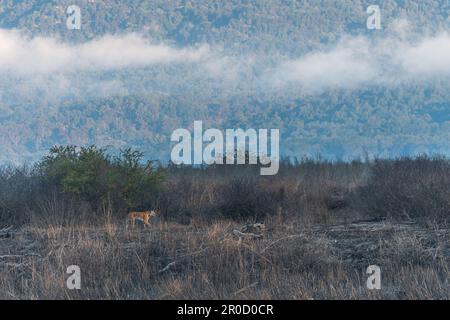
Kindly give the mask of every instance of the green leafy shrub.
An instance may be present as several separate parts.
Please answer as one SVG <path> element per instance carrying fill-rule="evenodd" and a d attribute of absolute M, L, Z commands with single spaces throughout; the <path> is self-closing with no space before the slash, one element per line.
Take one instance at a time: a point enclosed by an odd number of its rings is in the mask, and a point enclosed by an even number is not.
<path fill-rule="evenodd" d="M 129 148 L 121 151 L 118 156 L 111 156 L 107 154 L 105 149 L 94 146 L 85 147 L 67 146 L 54 146 L 37 166 L 39 174 L 46 183 L 61 189 L 64 193 L 76 195 L 89 202 L 95 211 L 101 207 L 119 210 L 129 208 L 148 207 L 154 199 L 163 177 L 161 169 L 155 167 L 154 162 L 148 161 L 144 164 L 142 163 L 143 153 Z"/>

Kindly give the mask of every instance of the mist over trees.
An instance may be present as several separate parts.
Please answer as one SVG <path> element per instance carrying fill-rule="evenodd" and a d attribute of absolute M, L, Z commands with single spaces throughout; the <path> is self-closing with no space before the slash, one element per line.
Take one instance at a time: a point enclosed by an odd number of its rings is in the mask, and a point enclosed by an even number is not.
<path fill-rule="evenodd" d="M 176 128 L 189 126 L 194 120 L 202 120 L 213 128 L 279 128 L 281 133 L 281 151 L 284 155 L 297 156 L 321 154 L 332 159 L 350 159 L 365 153 L 386 157 L 422 153 L 449 153 L 450 147 L 448 79 L 435 77 L 430 80 L 387 85 L 371 84 L 350 88 L 328 87 L 322 90 L 306 92 L 296 83 L 281 87 L 263 81 L 271 76 L 270 67 L 283 59 L 294 59 L 310 53 L 331 50 L 342 37 L 362 37 L 374 40 L 392 37 L 393 41 L 410 41 L 413 45 L 424 35 L 431 35 L 450 30 L 449 1 L 384 1 L 380 4 L 382 12 L 382 30 L 366 30 L 366 9 L 371 1 L 246 1 L 238 0 L 222 2 L 200 1 L 79 1 L 83 20 L 81 30 L 67 30 L 65 9 L 72 2 L 24 0 L 19 3 L 8 0 L 0 3 L 0 30 L 18 29 L 26 37 L 44 37 L 75 45 L 97 40 L 103 36 L 137 33 L 156 44 L 162 44 L 181 50 L 208 44 L 213 56 L 207 62 L 210 74 L 194 63 L 159 64 L 106 71 L 98 70 L 26 76 L 6 73 L 0 74 L 0 129 L 1 161 L 18 163 L 37 161 L 53 144 L 63 144 L 111 146 L 117 150 L 130 146 L 141 150 L 155 158 L 167 160 L 170 153 L 170 134 Z M 266 75 L 260 65 L 268 65 Z"/>

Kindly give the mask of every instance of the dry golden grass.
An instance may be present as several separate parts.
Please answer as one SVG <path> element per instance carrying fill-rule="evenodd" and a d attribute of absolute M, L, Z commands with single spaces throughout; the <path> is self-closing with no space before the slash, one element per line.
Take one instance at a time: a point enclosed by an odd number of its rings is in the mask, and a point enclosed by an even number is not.
<path fill-rule="evenodd" d="M 213 223 L 193 222 L 190 226 L 161 221 L 150 228 L 138 227 L 134 230 L 126 230 L 123 223 L 107 221 L 101 228 L 80 225 L 66 226 L 49 225 L 44 227 L 25 226 L 15 232 L 14 237 L 1 239 L 1 256 L 17 254 L 17 258 L 0 258 L 0 298 L 5 299 L 380 299 L 449 299 L 449 275 L 448 230 L 425 230 L 414 225 L 385 225 L 373 223 L 346 225 L 305 227 L 292 221 L 273 224 L 274 219 L 265 221 L 269 229 L 262 239 L 238 241 L 232 230 L 240 224 L 224 220 Z M 365 269 L 370 264 L 380 265 L 382 272 L 382 290 L 367 290 Z M 77 264 L 82 269 L 82 290 L 66 289 L 66 267 Z M 5 265 L 7 261 L 16 265 Z"/>
<path fill-rule="evenodd" d="M 147 229 L 138 224 L 134 229 L 125 229 L 126 212 L 107 210 L 94 212 L 88 203 L 77 198 L 44 190 L 11 186 L 32 185 L 33 178 L 22 175 L 18 177 L 0 176 L 0 226 L 15 225 L 14 229 L 0 236 L 0 299 L 382 299 L 450 299 L 450 242 L 448 220 L 450 204 L 450 165 L 443 159 L 407 159 L 369 163 L 305 163 L 284 168 L 274 177 L 251 176 L 247 171 L 229 172 L 221 167 L 204 170 L 191 168 L 179 169 L 169 173 L 154 204 L 162 213 Z M 233 231 L 245 223 L 265 222 L 266 230 L 262 238 L 239 240 Z M 382 290 L 366 289 L 366 267 L 374 264 L 381 267 Z M 82 290 L 69 290 L 66 286 L 66 269 L 70 264 L 81 267 Z"/>

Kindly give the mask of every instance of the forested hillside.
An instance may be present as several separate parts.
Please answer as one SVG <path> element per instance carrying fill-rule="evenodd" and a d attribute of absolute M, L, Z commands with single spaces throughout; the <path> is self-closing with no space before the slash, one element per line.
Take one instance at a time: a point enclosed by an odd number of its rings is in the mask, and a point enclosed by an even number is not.
<path fill-rule="evenodd" d="M 170 153 L 170 134 L 178 127 L 191 127 L 194 120 L 203 120 L 205 125 L 216 128 L 281 128 L 281 154 L 295 156 L 322 154 L 326 157 L 347 159 L 364 154 L 387 156 L 425 152 L 450 153 L 450 97 L 448 69 L 430 63 L 420 68 L 412 60 L 402 60 L 402 52 L 413 52 L 416 47 L 434 48 L 441 43 L 440 61 L 450 66 L 448 35 L 450 28 L 450 1 L 424 1 L 390 0 L 381 2 L 382 30 L 366 29 L 367 7 L 372 1 L 242 1 L 171 1 L 163 0 L 149 1 L 89 0 L 85 1 L 1 0 L 0 8 L 0 160 L 18 162 L 35 160 L 54 144 L 93 144 L 115 148 L 130 146 L 144 150 L 149 157 L 167 160 Z M 140 44 L 140 38 L 184 57 L 170 61 L 95 67 L 93 63 L 71 71 L 72 65 L 49 72 L 38 69 L 41 61 L 30 58 L 30 68 L 11 63 L 7 55 L 11 46 L 25 55 L 14 58 L 26 62 L 26 51 L 40 50 L 42 43 L 83 50 L 99 44 L 105 38 L 120 44 L 107 46 L 102 55 L 117 55 L 134 47 L 119 47 L 123 43 Z M 79 5 L 82 15 L 82 30 L 67 30 L 65 9 L 72 4 Z M 303 75 L 303 69 L 318 61 L 323 71 Z M 389 67 L 398 58 L 400 69 Z M 44 64 L 59 60 L 55 59 L 42 60 Z M 428 65 L 434 68 L 432 73 L 425 70 Z M 142 58 L 133 54 L 130 60 Z M 113 61 L 122 63 L 121 57 Z"/>

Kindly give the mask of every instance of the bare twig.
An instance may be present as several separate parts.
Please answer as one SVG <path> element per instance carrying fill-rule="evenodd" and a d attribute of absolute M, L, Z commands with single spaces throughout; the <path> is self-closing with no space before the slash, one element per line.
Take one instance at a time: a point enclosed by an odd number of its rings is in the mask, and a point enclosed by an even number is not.
<path fill-rule="evenodd" d="M 171 262 L 165 267 L 158 272 L 158 273 L 162 273 L 169 270 L 172 266 L 175 266 L 176 262 L 174 261 L 172 262 Z"/>
<path fill-rule="evenodd" d="M 0 266 L 4 266 L 17 268 L 25 266 L 28 266 L 28 262 L 17 263 L 11 262 L 7 262 L 9 263 L 0 263 Z"/>
<path fill-rule="evenodd" d="M 256 239 L 257 238 L 261 238 L 262 236 L 261 234 L 249 233 L 244 233 L 239 231 L 235 229 L 234 231 L 233 229 L 233 233 L 240 238 L 252 238 Z"/>
<path fill-rule="evenodd" d="M 283 240 L 284 240 L 292 238 L 300 237 L 305 236 L 302 234 L 298 234 L 296 235 L 292 235 L 280 238 L 272 242 L 262 250 L 261 249 L 261 253 L 265 252 L 268 249 L 277 243 Z"/>
<path fill-rule="evenodd" d="M 255 282 L 245 287 L 240 289 L 233 293 L 234 297 L 235 296 L 251 288 L 256 286 L 257 284 L 258 286 L 258 282 Z"/>
<path fill-rule="evenodd" d="M 13 231 L 12 233 L 11 231 L 13 227 L 14 226 L 10 226 L 2 229 L 0 229 L 0 237 L 3 238 L 11 237 L 13 235 Z"/>
<path fill-rule="evenodd" d="M 36 253 L 26 253 L 22 255 L 2 255 L 1 254 L 0 259 L 11 259 L 22 258 L 32 256 L 40 257 L 42 256 Z"/>
<path fill-rule="evenodd" d="M 13 226 L 8 226 L 10 227 L 5 227 L 7 228 L 0 229 L 0 233 L 7 232 L 13 228 Z"/>

